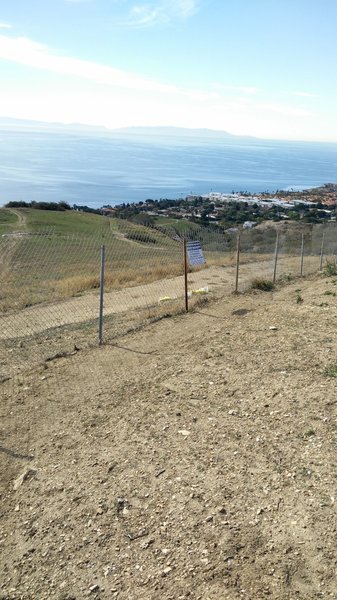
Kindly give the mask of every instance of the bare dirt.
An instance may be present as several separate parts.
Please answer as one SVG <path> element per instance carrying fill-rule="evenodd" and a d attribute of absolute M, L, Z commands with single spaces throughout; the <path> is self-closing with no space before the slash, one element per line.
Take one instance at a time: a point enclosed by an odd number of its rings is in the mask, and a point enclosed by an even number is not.
<path fill-rule="evenodd" d="M 7 340 L 19 337 L 34 335 L 55 327 L 77 323 L 82 323 L 98 317 L 98 292 L 86 294 L 61 301 L 38 304 L 19 311 L 0 314 L 0 340 Z M 133 286 L 106 292 L 104 296 L 104 316 L 114 315 L 132 310 L 144 308 L 158 304 L 162 298 L 182 299 L 184 295 L 184 276 L 177 276 L 141 285 Z M 235 284 L 235 265 L 226 265 L 222 266 L 212 266 L 206 269 L 188 274 L 189 288 L 191 292 L 206 286 L 213 297 L 230 294 L 234 290 Z M 253 259 L 240 265 L 240 290 L 246 289 L 254 277 L 258 275 L 271 279 L 273 274 L 273 256 L 263 261 Z M 278 267 L 280 273 L 298 273 L 299 257 L 287 257 L 279 260 Z M 316 271 L 318 266 L 318 257 L 306 257 L 306 272 Z"/>
<path fill-rule="evenodd" d="M 248 293 L 212 302 L 193 314 L 167 318 L 100 348 L 87 348 L 72 355 L 25 368 L 18 379 L 1 383 L 0 463 L 1 467 L 0 550 L 0 599 L 5 600 L 80 600 L 84 598 L 132 600 L 240 600 L 337 598 L 336 567 L 337 400 L 335 371 L 336 355 L 337 284 L 330 278 L 319 277 L 285 286 L 274 293 Z"/>

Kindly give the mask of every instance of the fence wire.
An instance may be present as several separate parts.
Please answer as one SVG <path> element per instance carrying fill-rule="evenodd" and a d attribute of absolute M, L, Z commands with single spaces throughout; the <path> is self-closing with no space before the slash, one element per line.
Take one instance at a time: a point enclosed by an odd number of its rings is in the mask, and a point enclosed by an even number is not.
<path fill-rule="evenodd" d="M 219 482 L 222 476 L 226 485 L 229 470 L 223 472 L 224 459 L 231 466 L 245 426 L 254 452 L 257 427 L 265 435 L 266 411 L 257 422 L 255 401 L 237 414 L 237 381 L 244 368 L 242 391 L 250 386 L 246 373 L 250 365 L 241 367 L 238 352 L 245 342 L 236 345 L 231 336 L 218 340 L 230 328 L 231 313 L 222 314 L 224 302 L 194 319 L 178 319 L 174 327 L 170 318 L 153 327 L 153 321 L 185 311 L 183 239 L 201 242 L 206 264 L 197 268 L 190 268 L 187 276 L 190 308 L 197 307 L 203 302 L 228 296 L 235 291 L 238 267 L 238 292 L 246 291 L 254 281 L 289 281 L 306 276 L 330 265 L 332 271 L 336 270 L 337 224 L 275 228 L 264 225 L 255 229 L 222 231 L 215 227 L 145 228 L 136 224 L 107 220 L 105 229 L 93 234 L 61 235 L 49 230 L 27 235 L 22 233 L 0 236 L 0 473 L 1 520 L 0 587 L 3 598 L 77 598 L 92 597 L 133 599 L 146 592 L 144 572 L 155 585 L 153 599 L 167 578 L 158 567 L 158 559 L 157 538 L 165 548 L 177 548 L 190 557 L 191 521 L 186 519 L 186 505 L 198 524 L 196 546 L 210 535 L 208 496 L 218 507 Z M 103 346 L 98 346 L 98 323 L 101 246 L 105 246 L 105 276 Z M 256 364 L 264 361 L 259 347 L 248 346 L 253 354 L 252 370 L 265 374 Z M 311 434 L 302 447 L 304 459 L 314 440 L 319 451 L 323 437 Z M 214 485 L 202 495 L 206 472 L 213 472 Z M 233 489 L 246 471 L 245 462 L 233 475 Z M 252 515 L 264 501 L 262 493 L 251 501 Z M 261 332 L 268 351 L 275 361 L 268 332 Z M 226 499 L 235 508 L 237 500 L 230 487 Z M 325 291 L 335 297 L 335 277 Z M 321 419 L 324 435 L 330 444 L 325 417 Z M 278 432 L 275 410 L 269 428 Z M 227 377 L 227 362 L 234 364 L 232 378 Z M 237 236 L 240 232 L 240 260 L 237 266 Z M 247 326 L 240 318 L 237 339 Z M 322 498 L 320 490 L 312 507 L 321 506 Z M 202 325 L 200 332 L 197 328 L 204 318 L 217 326 Z M 262 446 L 258 461 L 264 461 L 267 446 Z M 296 499 L 300 483 L 297 476 L 293 483 Z M 294 457 L 291 444 L 289 469 L 293 469 Z M 328 342 L 323 342 L 325 352 L 335 348 Z M 222 512 L 216 507 L 214 526 Z M 276 461 L 276 476 L 280 478 L 280 464 Z M 276 438 L 272 437 L 271 451 L 275 452 Z M 290 404 L 284 419 L 292 417 Z M 302 415 L 296 425 L 304 429 Z M 289 486 L 288 467 L 283 469 Z M 158 585 L 151 577 L 158 572 Z M 243 498 L 247 488 L 243 477 Z M 180 544 L 187 539 L 187 549 Z M 278 251 L 275 271 L 276 242 Z"/>
<path fill-rule="evenodd" d="M 0 237 L 0 339 L 1 379 L 21 370 L 28 364 L 39 363 L 61 352 L 75 352 L 77 347 L 97 344 L 100 273 L 100 247 L 105 247 L 104 341 L 110 341 L 125 333 L 165 314 L 173 314 L 184 310 L 184 280 L 183 239 L 201 241 L 206 265 L 188 270 L 188 293 L 191 306 L 205 298 L 219 298 L 236 290 L 237 256 L 237 229 L 223 231 L 216 227 L 203 227 L 196 225 L 178 231 L 173 228 L 150 228 L 124 221 L 111 221 L 108 227 L 94 235 L 61 235 L 48 231 L 40 231 L 33 234 L 17 233 Z M 325 225 L 304 225 L 294 229 L 284 224 L 277 228 L 266 225 L 240 231 L 240 262 L 238 270 L 238 291 L 246 290 L 254 279 L 275 280 L 287 280 L 319 271 L 326 260 L 336 260 L 337 248 L 336 223 Z"/>

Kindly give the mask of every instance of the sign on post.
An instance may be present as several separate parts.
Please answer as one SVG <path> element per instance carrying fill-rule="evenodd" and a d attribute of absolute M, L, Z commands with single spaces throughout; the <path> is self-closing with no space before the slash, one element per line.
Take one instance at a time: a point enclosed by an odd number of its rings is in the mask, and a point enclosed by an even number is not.
<path fill-rule="evenodd" d="M 205 264 L 205 261 L 200 241 L 188 241 L 186 247 L 187 251 L 188 261 L 191 266 L 197 266 Z"/>

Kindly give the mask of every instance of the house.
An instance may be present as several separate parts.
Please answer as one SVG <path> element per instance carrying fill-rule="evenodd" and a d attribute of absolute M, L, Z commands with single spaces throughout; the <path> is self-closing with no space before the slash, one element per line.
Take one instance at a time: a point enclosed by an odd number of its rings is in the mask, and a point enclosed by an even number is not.
<path fill-rule="evenodd" d="M 112 217 L 115 215 L 116 211 L 116 209 L 111 207 L 105 207 L 101 209 L 101 213 L 103 216 Z"/>

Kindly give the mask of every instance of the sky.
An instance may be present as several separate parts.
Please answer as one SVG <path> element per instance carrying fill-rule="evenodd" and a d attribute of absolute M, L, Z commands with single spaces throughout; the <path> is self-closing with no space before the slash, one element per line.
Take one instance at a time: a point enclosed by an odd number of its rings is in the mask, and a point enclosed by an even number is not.
<path fill-rule="evenodd" d="M 337 45 L 337 0 L 4 0 L 0 0 L 0 118 L 5 117 L 62 123 L 80 123 L 111 128 L 135 126 L 169 126 L 223 130 L 234 134 L 279 139 L 316 140 L 337 142 L 337 86 L 336 67 Z"/>

